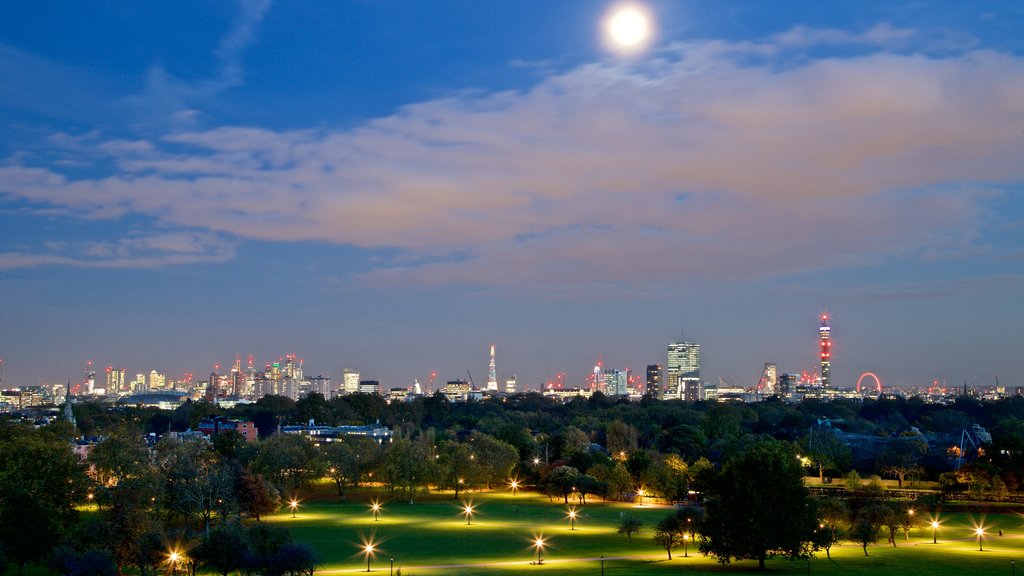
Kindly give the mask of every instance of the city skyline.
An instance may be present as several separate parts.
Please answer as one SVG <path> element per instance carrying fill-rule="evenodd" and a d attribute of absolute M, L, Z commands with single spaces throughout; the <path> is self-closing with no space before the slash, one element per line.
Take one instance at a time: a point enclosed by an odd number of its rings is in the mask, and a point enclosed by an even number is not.
<path fill-rule="evenodd" d="M 0 204 L 0 351 L 4 386 L 61 383 L 80 374 L 86 361 L 137 371 L 201 370 L 243 354 L 266 360 L 299 349 L 315 371 L 338 378 L 350 367 L 389 386 L 472 374 L 480 384 L 489 380 L 488 346 L 497 345 L 495 383 L 515 374 L 521 389 L 566 373 L 567 386 L 587 379 L 596 361 L 641 375 L 648 363 L 664 364 L 667 342 L 701 343 L 701 379 L 755 386 L 769 361 L 787 373 L 821 366 L 817 315 L 831 316 L 830 380 L 851 387 L 862 372 L 878 373 L 886 386 L 922 386 L 932 381 L 1024 384 L 1024 194 L 1024 46 L 1019 36 L 1024 8 L 1013 2 L 896 6 L 881 2 L 788 3 L 634 2 L 649 14 L 652 34 L 640 48 L 621 51 L 604 28 L 617 2 L 568 1 L 445 5 L 406 1 L 309 6 L 258 0 L 213 5 L 189 1 L 162 6 L 11 4 L 0 13 Z"/>

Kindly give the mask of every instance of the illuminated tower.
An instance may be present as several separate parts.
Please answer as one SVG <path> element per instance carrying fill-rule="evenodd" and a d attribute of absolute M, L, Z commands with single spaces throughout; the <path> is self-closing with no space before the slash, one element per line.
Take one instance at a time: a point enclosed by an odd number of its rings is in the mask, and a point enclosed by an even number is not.
<path fill-rule="evenodd" d="M 820 374 L 821 386 L 827 389 L 830 385 L 831 348 L 832 342 L 828 313 L 824 313 L 820 315 L 819 333 L 820 355 Z"/>
<path fill-rule="evenodd" d="M 646 393 L 659 398 L 663 395 L 662 383 L 662 366 L 657 364 L 646 365 Z"/>
<path fill-rule="evenodd" d="M 490 347 L 490 359 L 488 377 L 486 388 L 489 391 L 497 392 L 498 388 L 498 383 L 496 375 L 495 356 L 495 347 L 492 343 Z"/>
<path fill-rule="evenodd" d="M 692 342 L 677 342 L 667 345 L 666 387 L 663 398 L 696 401 L 700 399 L 700 345 Z"/>

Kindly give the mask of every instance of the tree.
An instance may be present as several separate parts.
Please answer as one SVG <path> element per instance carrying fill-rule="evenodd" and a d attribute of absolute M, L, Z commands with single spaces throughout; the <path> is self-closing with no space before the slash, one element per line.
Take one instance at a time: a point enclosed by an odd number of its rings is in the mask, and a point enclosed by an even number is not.
<path fill-rule="evenodd" d="M 817 524 L 817 513 L 803 482 L 803 471 L 790 445 L 770 438 L 757 438 L 750 442 L 736 455 L 725 463 L 709 489 L 711 497 L 707 500 L 706 517 L 700 539 L 700 550 L 717 558 L 723 564 L 735 559 L 757 559 L 759 569 L 764 571 L 766 559 L 778 555 L 793 559 L 806 557 L 810 553 Z"/>
<path fill-rule="evenodd" d="M 66 531 L 77 522 L 76 501 L 84 500 L 86 479 L 80 460 L 70 449 L 70 429 L 62 426 L 45 427 L 38 430 L 15 424 L 0 423 L 0 551 L 13 563 L 18 565 L 19 574 L 23 574 L 27 563 L 42 559 Z"/>
<path fill-rule="evenodd" d="M 315 553 L 311 547 L 302 543 L 286 543 L 276 550 L 270 559 L 267 569 L 267 576 L 313 576 L 318 561 Z"/>
<path fill-rule="evenodd" d="M 224 511 L 235 507 L 235 472 L 231 465 L 219 461 L 217 455 L 205 441 L 192 441 L 178 442 L 174 440 L 161 441 L 162 465 L 167 485 L 167 492 L 173 509 L 187 519 L 197 515 L 203 523 L 204 534 L 209 534 L 211 517 L 216 510 Z"/>
<path fill-rule="evenodd" d="M 458 498 L 461 490 L 466 487 L 467 481 L 472 481 L 476 475 L 477 464 L 470 448 L 467 444 L 453 440 L 445 440 L 438 446 L 438 460 L 439 484 L 454 490 L 454 498 Z"/>
<path fill-rule="evenodd" d="M 388 486 L 392 497 L 397 492 L 401 492 L 412 504 L 417 493 L 427 485 L 429 479 L 433 476 L 434 464 L 430 447 L 424 442 L 414 442 L 406 438 L 399 438 L 390 443 L 385 451 L 381 468 L 381 479 Z"/>
<path fill-rule="evenodd" d="M 281 493 L 291 493 L 313 480 L 323 476 L 323 464 L 317 448 L 308 437 L 300 435 L 284 434 L 277 434 L 260 442 L 259 453 L 253 463 L 253 469 L 275 484 Z"/>
<path fill-rule="evenodd" d="M 902 488 L 905 477 L 917 473 L 920 469 L 918 463 L 927 451 L 927 443 L 918 437 L 900 437 L 902 438 L 891 439 L 885 443 L 878 460 L 879 473 L 897 478 L 899 488 Z"/>
<path fill-rule="evenodd" d="M 861 545 L 865 556 L 868 556 L 867 548 L 869 544 L 876 542 L 881 529 L 885 512 L 882 506 L 876 504 L 872 504 L 863 507 L 855 514 L 851 524 L 850 533 L 851 539 Z"/>
<path fill-rule="evenodd" d="M 152 474 L 150 451 L 140 433 L 122 427 L 116 429 L 90 449 L 87 462 L 93 467 L 98 483 L 105 485 L 116 485 L 130 478 L 138 478 Z"/>
<path fill-rule="evenodd" d="M 360 436 L 351 436 L 328 444 L 322 449 L 328 475 L 334 480 L 338 490 L 338 494 L 344 499 L 348 489 L 357 486 L 362 480 L 364 474 L 376 461 L 379 448 L 376 442 L 371 439 Z"/>
<path fill-rule="evenodd" d="M 223 576 L 227 576 L 230 572 L 243 569 L 247 558 L 250 554 L 248 542 L 243 531 L 236 525 L 222 525 L 211 531 L 193 553 L 201 565 Z"/>
<path fill-rule="evenodd" d="M 561 458 L 568 460 L 579 454 L 588 454 L 590 451 L 590 441 L 586 433 L 574 426 L 568 426 L 563 431 L 561 437 Z"/>
<path fill-rule="evenodd" d="M 843 529 L 849 518 L 849 509 L 844 499 L 833 497 L 823 497 L 818 502 L 818 510 L 820 521 L 816 541 L 819 547 L 824 548 L 830 560 L 830 548 L 844 537 Z"/>
<path fill-rule="evenodd" d="M 43 503 L 25 491 L 18 491 L 12 494 L 4 495 L 4 512 L 0 519 L 0 538 L 7 556 L 17 563 L 19 576 L 24 576 L 26 564 L 43 559 L 57 543 L 60 533 L 56 516 L 47 510 Z"/>
<path fill-rule="evenodd" d="M 683 533 L 681 529 L 678 517 L 673 513 L 659 521 L 655 528 L 654 537 L 654 541 L 668 552 L 668 560 L 672 560 L 672 549 L 680 544 L 683 540 Z"/>
<path fill-rule="evenodd" d="M 670 502 L 675 502 L 686 498 L 688 486 L 688 467 L 684 460 L 675 454 L 656 456 L 644 476 L 644 484 Z"/>
<path fill-rule="evenodd" d="M 629 514 L 625 514 L 621 518 L 616 530 L 620 534 L 625 534 L 630 542 L 632 534 L 638 533 L 641 529 L 643 525 L 642 521 Z"/>
<path fill-rule="evenodd" d="M 246 535 L 251 553 L 249 557 L 249 564 L 247 571 L 260 573 L 269 575 L 274 557 L 282 547 L 291 543 L 291 535 L 286 529 L 273 527 L 263 524 L 258 524 L 249 529 Z"/>
<path fill-rule="evenodd" d="M 515 447 L 510 444 L 483 433 L 474 433 L 470 439 L 470 445 L 477 467 L 476 471 L 481 482 L 489 489 L 496 484 L 503 483 L 508 478 L 518 461 L 518 452 Z"/>
<path fill-rule="evenodd" d="M 841 469 L 850 465 L 851 452 L 848 446 L 840 440 L 832 428 L 819 426 L 811 429 L 809 433 L 801 442 L 803 453 L 818 467 L 819 477 L 819 482 L 824 483 L 824 474 L 826 469 Z"/>
<path fill-rule="evenodd" d="M 607 425 L 606 430 L 606 446 L 609 453 L 614 455 L 622 453 L 628 454 L 637 449 L 639 434 L 636 428 L 620 420 L 614 420 Z"/>
<path fill-rule="evenodd" d="M 580 473 L 576 468 L 569 466 L 560 466 L 551 471 L 547 480 L 549 485 L 556 490 L 558 494 L 562 496 L 565 504 L 568 504 L 568 496 L 576 486 L 580 477 Z"/>
<path fill-rule="evenodd" d="M 240 511 L 252 517 L 259 523 L 261 516 L 272 513 L 279 508 L 281 499 L 278 490 L 269 482 L 264 479 L 261 475 L 252 473 L 246 469 L 242 469 L 236 478 L 235 491 L 235 498 L 238 503 Z"/>

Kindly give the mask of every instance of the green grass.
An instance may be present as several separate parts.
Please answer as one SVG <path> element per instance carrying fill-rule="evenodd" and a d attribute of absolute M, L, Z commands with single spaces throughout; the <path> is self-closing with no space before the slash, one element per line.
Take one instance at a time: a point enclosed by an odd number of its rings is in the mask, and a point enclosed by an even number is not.
<path fill-rule="evenodd" d="M 681 548 L 674 551 L 672 561 L 652 540 L 653 525 L 671 510 L 664 506 L 592 503 L 580 508 L 575 531 L 570 529 L 565 506 L 532 493 L 492 492 L 465 496 L 476 506 L 471 525 L 467 525 L 459 500 L 440 496 L 412 505 L 402 502 L 386 502 L 376 523 L 367 503 L 342 503 L 320 498 L 303 502 L 294 519 L 288 510 L 264 520 L 291 529 L 295 540 L 315 546 L 322 563 L 318 572 L 351 573 L 367 570 L 363 544 L 372 540 L 376 549 L 371 565 L 373 572 L 387 575 L 391 556 L 404 575 L 494 575 L 535 573 L 548 575 L 601 574 L 599 556 L 605 556 L 605 575 L 726 574 L 756 572 L 756 561 L 745 561 L 723 566 L 698 554 L 691 545 L 687 558 Z M 985 518 L 963 514 L 945 514 L 938 533 L 939 544 L 932 544 L 931 528 L 914 529 L 906 541 L 901 533 L 894 548 L 883 540 L 868 548 L 868 558 L 857 544 L 848 544 L 833 548 L 831 561 L 822 552 L 809 562 L 769 561 L 769 570 L 777 574 L 835 574 L 882 574 L 950 576 L 954 574 L 1010 574 L 1010 559 L 1024 558 L 1024 518 L 1014 514 L 990 514 Z M 644 521 L 644 529 L 630 541 L 615 531 L 621 514 L 631 514 Z M 544 566 L 530 565 L 537 555 L 531 543 L 538 534 L 545 538 Z M 983 521 L 987 533 L 981 553 L 972 526 Z"/>

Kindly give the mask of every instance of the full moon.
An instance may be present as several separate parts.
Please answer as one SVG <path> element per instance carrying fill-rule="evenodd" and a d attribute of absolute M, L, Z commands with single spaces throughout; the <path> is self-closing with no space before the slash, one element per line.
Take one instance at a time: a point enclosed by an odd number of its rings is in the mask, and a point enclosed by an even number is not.
<path fill-rule="evenodd" d="M 648 13 L 642 8 L 635 5 L 625 5 L 614 8 L 607 17 L 605 21 L 605 30 L 608 38 L 613 46 L 622 50 L 636 50 L 642 48 L 651 36 L 651 22 Z"/>

